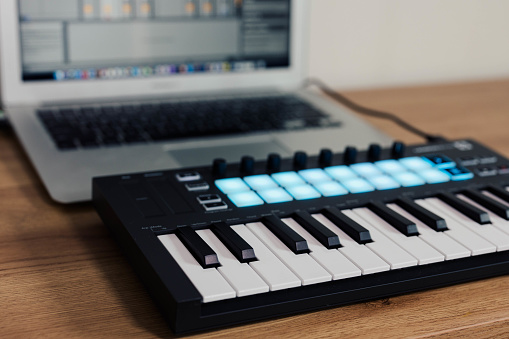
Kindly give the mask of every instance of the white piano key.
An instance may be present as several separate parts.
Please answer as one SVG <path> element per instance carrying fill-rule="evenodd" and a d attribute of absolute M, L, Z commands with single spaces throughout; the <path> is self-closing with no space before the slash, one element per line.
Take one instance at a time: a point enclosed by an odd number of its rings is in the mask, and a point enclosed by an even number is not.
<path fill-rule="evenodd" d="M 246 225 L 265 245 L 268 248 L 302 281 L 302 285 L 306 285 L 329 281 L 332 280 L 332 276 L 310 256 L 306 253 L 300 254 L 296 254 L 291 250 L 261 222 L 257 222 L 246 224 Z"/>
<path fill-rule="evenodd" d="M 215 252 L 221 265 L 217 269 L 221 274 L 236 291 L 238 297 L 267 292 L 269 291 L 269 287 L 259 275 L 246 263 L 241 263 L 235 257 L 225 246 L 210 229 L 197 230 L 197 233 Z"/>
<path fill-rule="evenodd" d="M 437 198 L 429 198 L 422 200 L 416 200 L 415 202 L 432 212 L 442 217 L 446 220 L 449 230 L 446 234 L 467 248 L 472 252 L 472 255 L 478 255 L 487 253 L 496 252 L 496 246 L 492 244 L 468 229 L 447 214 L 436 204 Z"/>
<path fill-rule="evenodd" d="M 211 268 L 205 269 L 198 263 L 180 240 L 175 234 L 160 235 L 159 239 L 194 285 L 203 298 L 204 303 L 232 298 L 236 297 L 236 292 L 216 269 L 217 268 Z"/>
<path fill-rule="evenodd" d="M 509 249 L 509 236 L 496 228 L 491 224 L 485 224 L 481 225 L 467 217 L 463 214 L 442 201 L 437 199 L 436 203 L 444 212 L 448 214 L 450 218 L 453 218 L 471 231 L 475 233 L 479 236 L 483 238 L 492 244 L 496 246 L 497 251 Z"/>
<path fill-rule="evenodd" d="M 310 251 L 309 255 L 314 259 L 331 274 L 334 280 L 338 280 L 361 275 L 361 270 L 341 253 L 335 249 L 328 249 L 323 245 L 292 218 L 285 218 L 287 219 L 282 219 L 285 223 L 307 241 Z"/>
<path fill-rule="evenodd" d="M 445 256 L 445 260 L 451 260 L 471 256 L 471 251 L 453 239 L 453 238 L 446 235 L 449 230 L 438 232 L 434 230 L 425 224 L 408 212 L 396 204 L 388 204 L 387 206 L 416 224 L 419 233 L 418 237 L 427 243 Z"/>
<path fill-rule="evenodd" d="M 372 242 L 365 245 L 391 265 L 391 269 L 397 269 L 407 267 L 415 266 L 418 264 L 418 260 L 385 236 L 378 229 L 374 227 L 359 214 L 351 210 L 342 210 L 343 213 L 370 231 Z"/>
<path fill-rule="evenodd" d="M 418 264 L 420 265 L 443 261 L 446 260 L 444 256 L 417 236 L 406 236 L 392 226 L 384 220 L 367 208 L 359 208 L 351 210 L 363 218 L 372 226 L 378 229 L 380 232 L 418 260 Z"/>
<path fill-rule="evenodd" d="M 232 229 L 248 243 L 254 250 L 258 260 L 249 263 L 250 267 L 261 276 L 264 281 L 268 284 L 271 291 L 279 290 L 301 286 L 301 280 L 282 262 L 278 258 L 244 225 L 232 225 Z"/>
<path fill-rule="evenodd" d="M 331 221 L 321 214 L 314 214 L 313 217 L 339 236 L 342 247 L 337 250 L 344 255 L 358 267 L 359 267 L 364 275 L 390 270 L 390 265 L 367 247 L 359 244 L 352 239 Z"/>
<path fill-rule="evenodd" d="M 495 243 L 497 246 L 497 250 L 500 251 L 509 249 L 509 221 L 505 220 L 492 212 L 483 206 L 479 204 L 467 197 L 459 193 L 458 198 L 459 198 L 476 207 L 486 212 L 489 216 L 492 223 L 487 225 L 480 226 L 483 233 L 486 229 L 485 230 L 484 226 L 489 226 L 490 230 L 489 231 L 500 237 L 498 239 L 499 243 Z M 486 239 L 490 241 L 490 239 Z"/>

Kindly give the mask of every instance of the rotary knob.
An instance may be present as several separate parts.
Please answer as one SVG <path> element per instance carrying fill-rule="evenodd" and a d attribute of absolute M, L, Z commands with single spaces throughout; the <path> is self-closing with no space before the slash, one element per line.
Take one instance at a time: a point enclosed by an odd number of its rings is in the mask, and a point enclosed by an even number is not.
<path fill-rule="evenodd" d="M 356 148 L 351 146 L 347 146 L 344 151 L 343 158 L 344 162 L 347 163 L 347 164 L 356 162 L 357 157 L 357 153 L 358 153 Z"/>
<path fill-rule="evenodd" d="M 271 172 L 278 171 L 279 171 L 281 164 L 281 158 L 279 154 L 275 153 L 272 153 L 268 155 L 267 160 L 267 170 Z"/>
<path fill-rule="evenodd" d="M 240 167 L 240 171 L 243 173 L 249 174 L 253 173 L 254 169 L 254 165 L 255 161 L 253 157 L 249 156 L 244 156 L 241 158 Z"/>
<path fill-rule="evenodd" d="M 368 160 L 372 162 L 374 162 L 380 160 L 381 154 L 381 146 L 378 144 L 371 144 L 368 149 Z"/>
<path fill-rule="evenodd" d="M 406 147 L 404 143 L 397 141 L 395 141 L 392 146 L 391 149 L 391 154 L 393 158 L 400 158 L 404 156 L 404 154 Z"/>
<path fill-rule="evenodd" d="M 323 149 L 320 151 L 319 158 L 319 164 L 324 167 L 329 166 L 332 164 L 333 157 L 333 153 L 332 152 L 330 149 Z"/>
<path fill-rule="evenodd" d="M 226 170 L 227 164 L 225 159 L 219 158 L 217 158 L 213 160 L 212 169 L 212 173 L 217 176 L 223 176 L 226 174 Z"/>
<path fill-rule="evenodd" d="M 297 169 L 301 169 L 306 167 L 308 157 L 306 153 L 302 151 L 298 151 L 294 153 L 293 162 L 293 166 Z"/>

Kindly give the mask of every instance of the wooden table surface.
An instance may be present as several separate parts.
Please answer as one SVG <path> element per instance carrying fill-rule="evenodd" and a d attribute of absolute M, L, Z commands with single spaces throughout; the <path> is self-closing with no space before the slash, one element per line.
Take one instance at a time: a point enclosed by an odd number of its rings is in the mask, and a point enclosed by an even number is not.
<path fill-rule="evenodd" d="M 60 205 L 50 199 L 11 131 L 1 130 L 0 138 L 0 338 L 63 338 L 172 337 L 172 334 L 140 282 L 90 204 Z M 196 337 L 315 337 L 375 337 L 386 338 L 409 337 L 445 337 L 474 336 L 479 338 L 509 337 L 509 276 L 495 278 L 342 307 L 198 334 Z M 370 107 L 391 111 L 427 131 L 453 138 L 472 137 L 509 157 L 509 79 L 487 82 L 351 92 L 347 93 L 350 98 Z M 408 143 L 419 143 L 423 141 L 389 122 L 369 120 L 394 137 Z"/>

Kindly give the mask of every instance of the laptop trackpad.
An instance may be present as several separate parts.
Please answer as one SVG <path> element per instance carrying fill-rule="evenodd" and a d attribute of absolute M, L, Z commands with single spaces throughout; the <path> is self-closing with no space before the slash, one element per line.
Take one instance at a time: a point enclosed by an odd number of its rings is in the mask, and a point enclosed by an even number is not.
<path fill-rule="evenodd" d="M 279 153 L 282 157 L 291 155 L 291 151 L 273 140 L 269 141 L 257 142 L 247 144 L 229 145 L 224 145 L 209 147 L 190 148 L 179 150 L 172 150 L 168 153 L 184 167 L 193 166 L 200 166 L 206 164 L 211 164 L 214 159 L 219 158 L 223 158 L 229 162 L 240 162 L 241 157 L 247 155 L 252 156 L 256 159 L 265 159 L 269 153 Z"/>

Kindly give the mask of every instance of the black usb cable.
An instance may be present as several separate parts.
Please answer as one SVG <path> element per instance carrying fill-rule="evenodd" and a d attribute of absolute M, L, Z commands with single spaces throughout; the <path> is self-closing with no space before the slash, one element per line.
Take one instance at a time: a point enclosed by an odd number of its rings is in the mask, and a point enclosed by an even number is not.
<path fill-rule="evenodd" d="M 391 121 L 403 128 L 423 138 L 429 142 L 443 142 L 447 140 L 440 136 L 427 133 L 403 120 L 397 116 L 391 113 L 377 110 L 365 107 L 354 102 L 344 96 L 331 88 L 322 81 L 315 78 L 307 78 L 304 83 L 304 87 L 308 87 L 314 85 L 331 98 L 343 105 L 360 114 L 377 118 L 386 119 Z"/>

